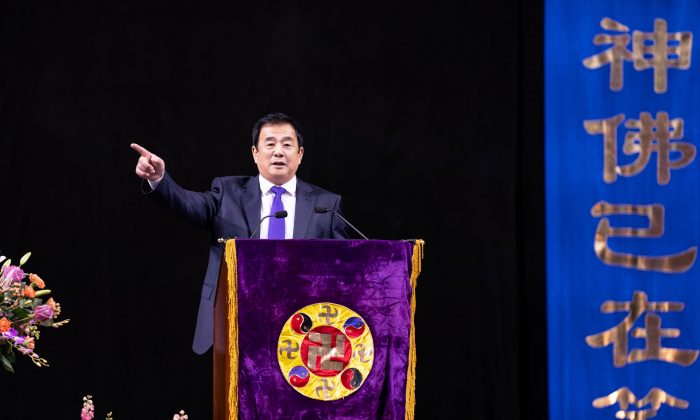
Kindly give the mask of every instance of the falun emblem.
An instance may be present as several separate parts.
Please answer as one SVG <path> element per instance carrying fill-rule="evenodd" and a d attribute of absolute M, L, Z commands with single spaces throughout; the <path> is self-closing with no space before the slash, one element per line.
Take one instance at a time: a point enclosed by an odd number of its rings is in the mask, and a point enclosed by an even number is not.
<path fill-rule="evenodd" d="M 328 401 L 344 398 L 356 391 L 365 381 L 372 368 L 374 352 L 372 335 L 367 324 L 357 313 L 346 307 L 332 303 L 324 302 L 305 306 L 291 316 L 284 325 L 278 341 L 278 362 L 283 375 L 288 383 L 301 394 L 313 399 Z"/>

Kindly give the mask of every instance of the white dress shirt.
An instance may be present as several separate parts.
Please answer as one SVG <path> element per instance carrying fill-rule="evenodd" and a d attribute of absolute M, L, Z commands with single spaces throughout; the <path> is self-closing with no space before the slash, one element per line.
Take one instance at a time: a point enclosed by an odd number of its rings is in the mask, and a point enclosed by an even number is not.
<path fill-rule="evenodd" d="M 286 191 L 282 196 L 282 202 L 284 209 L 288 214 L 285 220 L 285 239 L 293 239 L 294 225 L 296 194 L 297 179 L 295 175 L 291 180 L 286 183 L 281 185 Z M 258 179 L 260 184 L 261 198 L 262 203 L 260 217 L 261 218 L 270 214 L 272 204 L 275 194 L 270 190 L 275 185 L 258 174 Z M 270 218 L 265 219 L 260 227 L 260 239 L 268 239 L 269 222 Z"/>

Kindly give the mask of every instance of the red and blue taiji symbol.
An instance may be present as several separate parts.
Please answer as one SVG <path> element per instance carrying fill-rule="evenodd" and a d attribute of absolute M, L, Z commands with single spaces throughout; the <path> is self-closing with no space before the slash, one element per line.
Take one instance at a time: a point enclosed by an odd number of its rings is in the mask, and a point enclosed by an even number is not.
<path fill-rule="evenodd" d="M 291 327 L 293 331 L 299 334 L 306 334 L 310 330 L 312 325 L 312 321 L 310 317 L 304 313 L 300 312 L 295 314 L 292 318 L 291 323 Z"/>
<path fill-rule="evenodd" d="M 309 381 L 310 377 L 309 372 L 305 367 L 301 366 L 296 366 L 289 371 L 288 377 L 291 384 L 296 387 L 302 387 L 306 385 Z"/>
<path fill-rule="evenodd" d="M 355 368 L 350 368 L 346 370 L 341 374 L 341 381 L 343 385 L 346 388 L 350 390 L 354 390 L 358 388 L 362 383 L 363 377 L 359 370 Z"/>
<path fill-rule="evenodd" d="M 343 326 L 346 335 L 351 338 L 356 338 L 360 336 L 365 330 L 365 323 L 361 318 L 357 317 L 349 317 L 345 322 Z"/>

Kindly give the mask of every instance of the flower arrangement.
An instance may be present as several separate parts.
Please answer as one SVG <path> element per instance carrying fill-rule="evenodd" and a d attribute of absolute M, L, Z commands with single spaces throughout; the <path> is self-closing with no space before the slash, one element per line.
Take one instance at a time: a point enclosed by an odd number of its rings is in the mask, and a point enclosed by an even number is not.
<path fill-rule="evenodd" d="M 173 417 L 173 420 L 188 420 L 188 416 L 185 412 L 184 410 L 180 410 L 178 414 L 177 412 Z"/>
<path fill-rule="evenodd" d="M 36 342 L 40 336 L 39 327 L 50 327 L 57 328 L 66 324 L 70 320 L 56 321 L 61 312 L 61 308 L 59 303 L 50 298 L 44 302 L 44 298 L 52 292 L 46 288 L 44 280 L 35 273 L 27 273 L 22 268 L 31 256 L 31 252 L 27 252 L 20 260 L 18 265 L 12 265 L 12 261 L 4 256 L 0 256 L 0 312 L 0 362 L 5 370 L 14 372 L 13 365 L 15 358 L 14 350 L 29 357 L 32 362 L 38 366 L 48 366 L 48 361 L 40 357 L 35 351 Z"/>
<path fill-rule="evenodd" d="M 83 406 L 81 412 L 81 420 L 92 420 L 94 417 L 94 408 L 95 410 L 94 404 L 92 400 L 92 395 L 85 395 L 83 398 Z M 112 412 L 108 412 L 105 420 L 113 420 Z"/>
<path fill-rule="evenodd" d="M 81 420 L 93 420 L 95 415 L 94 413 L 95 407 L 91 395 L 85 395 L 83 398 L 83 406 L 81 412 Z M 173 416 L 173 420 L 188 420 L 188 416 L 183 409 L 181 410 Z M 104 420 L 114 420 L 111 412 L 109 412 Z"/>

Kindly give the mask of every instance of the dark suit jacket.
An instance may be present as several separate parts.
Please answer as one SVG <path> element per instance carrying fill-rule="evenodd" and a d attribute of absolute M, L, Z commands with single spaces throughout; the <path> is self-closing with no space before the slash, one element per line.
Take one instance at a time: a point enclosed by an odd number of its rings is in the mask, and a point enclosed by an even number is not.
<path fill-rule="evenodd" d="M 202 290 L 193 346 L 193 350 L 200 355 L 210 348 L 213 342 L 213 308 L 218 279 L 218 275 L 223 253 L 223 246 L 217 242 L 217 238 L 249 238 L 260 222 L 261 200 L 260 185 L 257 176 L 236 176 L 215 178 L 212 183 L 211 190 L 206 192 L 195 192 L 183 189 L 166 173 L 155 190 L 151 190 L 147 182 L 143 181 L 144 192 L 169 210 L 196 225 L 211 231 L 211 239 L 208 265 Z M 317 205 L 341 212 L 341 196 L 304 182 L 297 178 L 296 203 L 293 238 L 298 239 L 345 239 L 349 238 L 346 224 L 333 213 L 318 214 L 313 211 Z M 255 237 L 259 239 L 259 229 Z"/>

